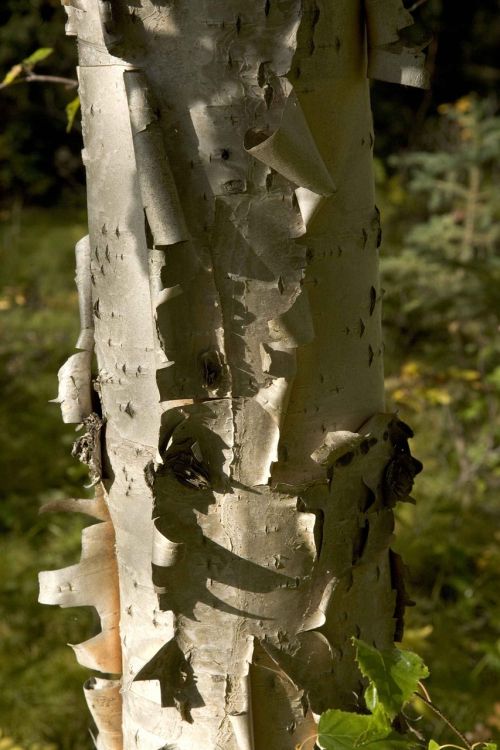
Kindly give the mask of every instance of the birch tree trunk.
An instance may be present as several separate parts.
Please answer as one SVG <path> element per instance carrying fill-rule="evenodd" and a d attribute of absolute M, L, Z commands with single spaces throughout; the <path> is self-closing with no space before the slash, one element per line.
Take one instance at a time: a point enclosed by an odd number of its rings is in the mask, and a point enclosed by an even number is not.
<path fill-rule="evenodd" d="M 92 605 L 101 616 L 102 632 L 75 649 L 79 662 L 108 676 L 88 680 L 84 691 L 98 730 L 96 746 L 102 750 L 291 750 L 314 730 L 313 717 L 329 707 L 361 708 L 362 682 L 353 660 L 352 635 L 384 648 L 400 637 L 404 595 L 399 557 L 389 551 L 395 501 L 407 498 L 420 465 L 408 451 L 409 428 L 384 411 L 379 273 L 380 216 L 374 202 L 372 171 L 373 138 L 367 75 L 413 85 L 425 85 L 421 55 L 405 46 L 398 33 L 412 21 L 398 0 L 116 0 L 66 0 L 67 32 L 78 37 L 80 90 L 88 189 L 89 235 L 77 244 L 77 272 L 82 328 L 76 352 L 61 370 L 59 396 L 64 420 L 85 425 L 73 452 L 88 463 L 97 490 L 95 500 L 69 500 L 48 509 L 81 510 L 101 520 L 84 531 L 81 563 L 63 570 L 41 573 L 41 601 L 65 606 Z"/>

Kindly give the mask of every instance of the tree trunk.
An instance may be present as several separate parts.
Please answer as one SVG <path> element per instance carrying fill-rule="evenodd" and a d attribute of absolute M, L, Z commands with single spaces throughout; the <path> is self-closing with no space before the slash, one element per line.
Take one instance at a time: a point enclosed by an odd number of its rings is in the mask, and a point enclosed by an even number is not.
<path fill-rule="evenodd" d="M 85 423 L 74 453 L 87 462 L 98 489 L 95 500 L 58 503 L 59 510 L 83 510 L 102 520 L 85 530 L 81 564 L 41 575 L 41 602 L 94 605 L 102 620 L 102 633 L 75 648 L 79 663 L 116 677 L 89 679 L 84 690 L 98 729 L 96 745 L 103 750 L 289 750 L 314 732 L 314 716 L 329 707 L 360 708 L 361 680 L 353 659 L 352 635 L 384 648 L 399 636 L 404 597 L 398 557 L 389 551 L 395 501 L 406 498 L 419 465 L 408 453 L 409 428 L 384 412 L 380 290 L 378 277 L 379 215 L 374 203 L 372 172 L 373 136 L 366 74 L 422 86 L 421 56 L 400 44 L 398 31 L 411 21 L 398 0 L 258 0 L 139 0 L 65 0 L 68 32 L 78 37 L 80 90 L 88 189 L 89 235 L 76 246 L 82 330 L 76 352 L 61 370 L 59 396 L 65 421 Z M 98 376 L 90 375 L 94 343 Z"/>

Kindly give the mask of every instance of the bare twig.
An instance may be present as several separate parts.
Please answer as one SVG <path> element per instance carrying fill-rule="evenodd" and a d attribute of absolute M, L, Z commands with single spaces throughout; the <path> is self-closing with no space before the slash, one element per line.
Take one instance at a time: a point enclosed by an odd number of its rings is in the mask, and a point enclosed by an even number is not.
<path fill-rule="evenodd" d="M 427 701 L 431 702 L 431 698 L 429 693 L 425 685 L 422 681 L 419 681 L 418 684 L 424 695 L 427 700 Z"/>
<path fill-rule="evenodd" d="M 428 1 L 426 0 L 416 0 L 412 6 L 407 9 L 410 12 L 412 12 L 422 5 Z"/>
<path fill-rule="evenodd" d="M 45 82 L 64 85 L 69 88 L 76 88 L 78 85 L 78 80 L 59 76 L 45 75 L 41 75 L 32 73 L 25 79 L 29 82 Z"/>
<path fill-rule="evenodd" d="M 456 736 L 458 736 L 468 750 L 472 750 L 472 745 L 468 741 L 464 734 L 452 724 L 452 723 L 440 710 L 430 699 L 420 692 L 416 692 L 415 695 L 427 705 L 433 713 L 435 713 L 451 730 Z M 425 691 L 428 696 L 430 695 Z"/>

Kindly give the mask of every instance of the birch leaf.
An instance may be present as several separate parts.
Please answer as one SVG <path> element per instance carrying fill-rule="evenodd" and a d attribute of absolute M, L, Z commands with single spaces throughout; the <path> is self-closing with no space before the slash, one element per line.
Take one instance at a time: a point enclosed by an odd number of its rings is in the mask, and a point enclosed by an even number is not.
<path fill-rule="evenodd" d="M 79 96 L 77 96 L 67 104 L 65 108 L 67 120 L 66 132 L 70 132 L 73 126 L 75 118 L 79 110 L 80 106 L 80 100 Z"/>
<path fill-rule="evenodd" d="M 44 60 L 48 57 L 53 53 L 53 48 L 45 48 L 43 47 L 36 50 L 29 56 L 22 61 L 24 66 L 31 67 L 40 62 Z"/>
<path fill-rule="evenodd" d="M 2 85 L 6 86 L 10 84 L 21 74 L 23 70 L 23 66 L 20 64 L 16 64 L 9 70 L 2 81 Z"/>
<path fill-rule="evenodd" d="M 325 750 L 351 750 L 355 747 L 363 747 L 370 742 L 375 742 L 386 738 L 391 730 L 387 721 L 381 724 L 371 715 L 361 715 L 334 709 L 322 714 L 319 721 L 318 730 L 318 744 Z"/>
<path fill-rule="evenodd" d="M 321 714 L 318 730 L 318 744 L 324 750 L 410 750 L 416 746 L 415 742 L 399 736 L 392 732 L 391 727 L 386 717 L 380 712 L 370 715 L 362 715 L 334 709 Z"/>
<path fill-rule="evenodd" d="M 412 652 L 396 649 L 379 650 L 356 638 L 354 642 L 357 650 L 356 658 L 362 673 L 369 681 L 369 685 L 365 693 L 365 700 L 368 708 L 374 713 L 379 705 L 389 720 L 393 720 L 402 707 L 411 697 L 417 688 L 418 682 L 429 675 L 428 669 L 420 657 Z"/>

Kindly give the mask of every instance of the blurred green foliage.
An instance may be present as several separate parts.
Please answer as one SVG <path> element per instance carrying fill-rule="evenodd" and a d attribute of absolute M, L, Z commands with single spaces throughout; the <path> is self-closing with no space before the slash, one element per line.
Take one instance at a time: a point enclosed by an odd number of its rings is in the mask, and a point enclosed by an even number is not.
<path fill-rule="evenodd" d="M 415 428 L 414 453 L 424 462 L 424 471 L 417 481 L 416 506 L 406 505 L 399 513 L 398 546 L 410 568 L 410 591 L 418 606 L 407 611 L 406 644 L 423 655 L 432 672 L 427 685 L 435 701 L 456 724 L 472 731 L 474 741 L 493 739 L 500 728 L 499 680 L 500 676 L 500 509 L 497 496 L 500 485 L 500 342 L 499 333 L 500 243 L 500 119 L 495 101 L 469 96 L 441 106 L 435 134 L 440 150 L 411 152 L 389 160 L 395 173 L 378 164 L 379 195 L 385 229 L 382 264 L 385 318 L 387 381 L 390 404 Z M 451 740 L 442 727 L 443 737 Z"/>
<path fill-rule="evenodd" d="M 13 201 L 34 202 L 50 205 L 62 197 L 68 202 L 82 202 L 83 170 L 80 157 L 81 137 L 78 131 L 66 134 L 67 121 L 65 107 L 75 97 L 75 91 L 64 86 L 38 83 L 17 83 L 0 91 L 0 106 L 2 114 L 0 125 L 0 200 L 3 205 L 11 206 Z M 76 79 L 76 52 L 74 40 L 64 35 L 64 10 L 59 0 L 2 0 L 0 7 L 0 81 L 15 66 L 41 48 L 50 48 L 54 50 L 51 56 L 37 64 L 37 72 Z"/>
<path fill-rule="evenodd" d="M 85 233 L 83 212 L 24 210 L 15 206 L 3 213 L 0 225 L 0 266 L 2 270 L 0 289 L 0 374 L 2 398 L 0 402 L 0 468 L 2 501 L 0 507 L 0 729 L 26 745 L 23 750 L 34 750 L 32 743 L 53 743 L 54 750 L 78 750 L 89 747 L 87 713 L 81 687 L 88 673 L 77 665 L 67 642 L 77 643 L 89 637 L 95 625 L 92 612 L 82 608 L 58 611 L 38 605 L 37 571 L 52 569 L 76 562 L 79 555 L 82 520 L 77 517 L 38 516 L 40 505 L 60 497 L 81 496 L 86 474 L 81 465 L 69 458 L 75 428 L 62 425 L 58 407 L 48 403 L 57 393 L 57 371 L 73 347 L 78 333 L 77 299 L 74 287 L 74 242 Z"/>

